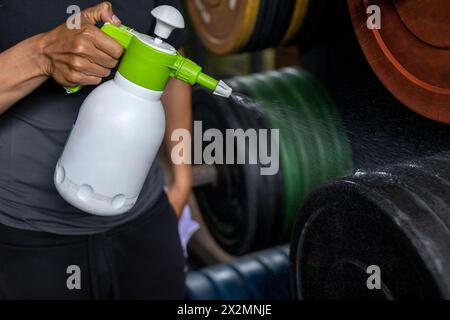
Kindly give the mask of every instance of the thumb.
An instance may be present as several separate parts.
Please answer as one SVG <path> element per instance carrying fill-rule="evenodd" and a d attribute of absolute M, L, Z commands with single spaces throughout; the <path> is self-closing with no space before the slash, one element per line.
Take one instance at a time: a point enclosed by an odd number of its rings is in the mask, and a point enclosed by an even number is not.
<path fill-rule="evenodd" d="M 120 25 L 121 23 L 120 19 L 114 14 L 111 2 L 105 1 L 93 7 L 88 8 L 83 11 L 86 18 L 93 24 L 100 22 L 106 23 L 110 23 L 116 25 Z"/>

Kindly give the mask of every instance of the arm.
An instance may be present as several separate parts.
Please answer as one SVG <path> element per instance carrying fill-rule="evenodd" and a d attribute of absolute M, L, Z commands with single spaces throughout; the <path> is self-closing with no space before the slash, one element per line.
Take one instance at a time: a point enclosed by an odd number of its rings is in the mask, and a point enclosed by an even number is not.
<path fill-rule="evenodd" d="M 0 87 L 0 115 L 15 103 L 27 95 L 38 87 L 48 79 L 43 69 L 46 61 L 42 53 L 43 49 L 41 44 L 43 35 L 37 35 L 26 40 L 7 50 L 0 54 L 0 70 L 3 70 L 0 74 L 0 83 L 3 83 Z"/>
<path fill-rule="evenodd" d="M 81 29 L 68 30 L 66 23 L 46 33 L 39 34 L 23 41 L 0 54 L 0 109 L 0 115 L 15 103 L 33 91 L 49 78 L 52 77 L 63 86 L 85 85 L 101 83 L 101 78 L 109 75 L 111 69 L 115 67 L 124 49 L 111 38 L 94 26 L 99 21 L 120 24 L 118 18 L 114 16 L 110 2 L 104 2 L 94 7 L 86 9 L 81 14 Z"/>
<path fill-rule="evenodd" d="M 180 128 L 186 129 L 192 132 L 191 86 L 175 79 L 171 79 L 163 96 L 162 101 L 165 109 L 167 122 L 164 143 L 167 159 L 169 159 L 170 169 L 172 171 L 173 181 L 167 193 L 170 202 L 174 208 L 178 217 L 181 213 L 188 200 L 192 186 L 192 178 L 191 165 L 185 164 L 175 165 L 171 160 L 171 150 L 178 142 L 171 141 L 171 135 L 174 130 Z"/>

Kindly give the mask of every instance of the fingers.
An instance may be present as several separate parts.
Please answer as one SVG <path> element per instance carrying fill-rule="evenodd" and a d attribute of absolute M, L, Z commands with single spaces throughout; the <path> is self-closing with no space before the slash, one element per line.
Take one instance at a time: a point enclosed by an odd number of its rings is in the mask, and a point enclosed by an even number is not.
<path fill-rule="evenodd" d="M 92 76 L 100 78 L 103 78 L 108 76 L 111 74 L 111 70 L 97 64 L 93 63 L 87 59 L 81 57 L 77 57 L 75 58 L 74 58 L 71 65 L 71 69 L 76 72 L 81 73 L 88 76 Z"/>
<path fill-rule="evenodd" d="M 116 25 L 120 25 L 121 23 L 120 19 L 116 16 L 115 16 L 113 12 L 112 5 L 110 2 L 105 1 L 96 6 L 87 9 L 83 11 L 84 16 L 88 19 L 88 21 L 94 25 L 99 22 L 110 23 Z"/>
<path fill-rule="evenodd" d="M 95 76 L 89 75 L 85 75 L 87 74 L 81 72 L 75 71 L 68 66 L 60 66 L 58 72 L 54 76 L 55 80 L 62 85 L 68 87 L 73 87 L 79 85 L 97 85 L 101 83 L 102 79 L 103 78 Z"/>
<path fill-rule="evenodd" d="M 112 69 L 116 67 L 118 63 L 118 60 L 113 58 L 102 51 L 98 50 L 94 50 L 87 56 L 83 56 L 87 59 L 92 63 L 93 63 L 105 68 Z"/>
<path fill-rule="evenodd" d="M 99 29 L 95 27 L 93 27 L 91 40 L 94 46 L 99 50 L 105 53 L 112 58 L 117 60 L 123 55 L 124 49 L 116 40 L 111 37 L 107 35 Z"/>

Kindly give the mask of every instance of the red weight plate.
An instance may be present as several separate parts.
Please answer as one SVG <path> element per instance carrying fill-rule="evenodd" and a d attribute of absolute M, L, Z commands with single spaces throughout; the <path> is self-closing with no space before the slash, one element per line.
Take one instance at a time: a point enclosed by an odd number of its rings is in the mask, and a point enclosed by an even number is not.
<path fill-rule="evenodd" d="M 430 119 L 450 124 L 450 1 L 446 0 L 423 1 L 419 0 L 402 1 L 398 0 L 348 0 L 353 26 L 362 49 L 370 65 L 379 78 L 397 99 L 416 112 Z M 369 18 L 375 13 L 367 8 L 373 5 L 379 6 L 381 15 L 381 29 L 368 28 Z"/>

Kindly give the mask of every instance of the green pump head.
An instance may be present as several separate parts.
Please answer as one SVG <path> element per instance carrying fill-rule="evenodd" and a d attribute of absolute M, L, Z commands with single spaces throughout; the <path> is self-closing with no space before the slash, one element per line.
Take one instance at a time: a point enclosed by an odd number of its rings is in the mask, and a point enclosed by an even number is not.
<path fill-rule="evenodd" d="M 124 25 L 118 26 L 107 23 L 100 29 L 113 38 L 124 47 L 125 53 L 122 58 L 118 71 L 125 78 L 139 86 L 156 91 L 163 91 L 171 77 L 181 80 L 191 85 L 198 84 L 208 89 L 219 96 L 228 97 L 232 94 L 232 89 L 222 81 L 217 80 L 209 76 L 202 72 L 202 68 L 192 61 L 184 57 L 169 44 L 161 39 L 167 39 L 174 28 L 184 28 L 184 20 L 180 12 L 171 6 L 164 5 L 156 8 L 152 11 L 152 15 L 157 19 L 157 24 L 155 30 L 155 38 L 140 33 Z M 68 93 L 74 93 L 80 90 L 81 86 L 66 89 Z"/>

